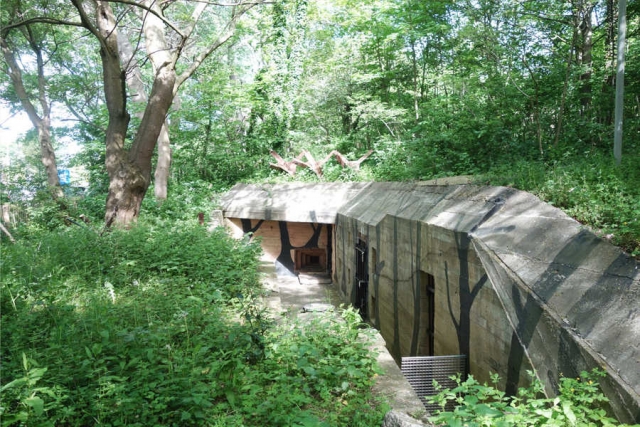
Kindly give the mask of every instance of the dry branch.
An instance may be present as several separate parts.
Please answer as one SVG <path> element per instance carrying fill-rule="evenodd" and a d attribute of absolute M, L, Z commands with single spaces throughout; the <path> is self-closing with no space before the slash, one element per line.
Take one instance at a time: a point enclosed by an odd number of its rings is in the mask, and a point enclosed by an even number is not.
<path fill-rule="evenodd" d="M 286 172 L 291 176 L 295 176 L 297 165 L 294 160 L 300 160 L 304 156 L 304 152 L 301 152 L 297 158 L 292 161 L 287 162 L 276 152 L 271 149 L 270 154 L 276 159 L 277 163 L 270 163 L 271 167 L 284 170 Z"/>
<path fill-rule="evenodd" d="M 15 239 L 14 238 L 4 225 L 0 222 L 0 230 L 7 235 L 7 236 L 12 243 L 15 243 Z"/>
<path fill-rule="evenodd" d="M 373 152 L 373 150 L 369 150 L 366 154 L 357 160 L 353 161 L 348 160 L 345 156 L 337 151 L 335 150 L 331 153 L 334 154 L 339 164 L 344 167 L 348 167 L 356 171 L 360 169 L 361 163 L 369 157 Z"/>
<path fill-rule="evenodd" d="M 353 161 L 348 160 L 343 154 L 336 150 L 331 151 L 325 158 L 319 161 L 316 161 L 312 154 L 307 150 L 303 150 L 296 158 L 291 161 L 286 161 L 276 152 L 271 149 L 270 154 L 276 159 L 277 163 L 270 163 L 270 167 L 281 169 L 288 173 L 290 176 L 295 176 L 297 165 L 311 169 L 320 179 L 323 175 L 323 167 L 334 155 L 338 163 L 343 167 L 348 167 L 356 171 L 360 169 L 361 163 L 369 157 L 373 152 L 373 150 L 369 150 L 366 154 L 357 160 Z M 306 161 L 301 160 L 306 156 Z"/>
<path fill-rule="evenodd" d="M 319 177 L 323 177 L 323 172 L 322 170 L 325 163 L 334 155 L 334 150 L 322 160 L 318 162 L 315 159 L 309 151 L 303 150 L 300 155 L 307 158 L 307 162 L 304 162 L 297 158 L 293 160 L 294 163 L 301 166 L 304 166 L 314 171 L 315 174 Z"/>

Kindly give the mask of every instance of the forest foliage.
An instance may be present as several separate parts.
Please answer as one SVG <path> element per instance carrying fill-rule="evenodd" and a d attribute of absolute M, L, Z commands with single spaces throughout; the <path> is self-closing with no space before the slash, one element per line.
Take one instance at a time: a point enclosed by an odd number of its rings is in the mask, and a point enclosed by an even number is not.
<path fill-rule="evenodd" d="M 197 15 L 196 3 L 179 0 L 154 5 L 156 25 L 166 37 L 167 51 L 176 56 L 176 75 L 196 67 L 178 87 L 164 121 L 172 150 L 156 151 L 147 167 L 140 209 L 134 212 L 140 224 L 128 230 L 104 231 L 105 202 L 115 174 L 107 169 L 110 117 L 105 98 L 101 45 L 78 23 L 78 2 L 6 0 L 0 8 L 0 40 L 5 60 L 0 65 L 0 102 L 12 114 L 24 110 L 26 95 L 40 124 L 13 143 L 0 145 L 2 222 L 18 242 L 14 245 L 1 233 L 2 393 L 3 423 L 149 425 L 223 425 L 375 425 L 385 408 L 371 397 L 369 387 L 376 370 L 369 353 L 356 337 L 362 333 L 352 311 L 345 311 L 346 324 L 324 319 L 304 334 L 288 322 L 272 323 L 257 306 L 256 246 L 231 241 L 216 231 L 211 237 L 194 221 L 200 212 L 207 218 L 221 193 L 237 182 L 332 181 L 410 181 L 469 174 L 476 183 L 512 186 L 536 194 L 635 256 L 640 256 L 640 1 L 629 0 L 622 163 L 612 160 L 617 10 L 614 0 L 466 1 L 438 0 L 285 0 L 273 2 L 207 3 L 207 13 Z M 122 77 L 136 75 L 139 85 L 120 85 L 128 116 L 119 151 L 126 152 L 144 136 L 141 127 L 146 105 L 135 99 L 149 97 L 157 74 L 154 51 L 146 51 L 145 15 L 149 2 L 95 2 L 82 3 L 91 10 L 99 4 L 113 10 L 118 33 L 133 51 L 121 57 Z M 325 166 L 322 178 L 300 166 L 294 178 L 270 166 L 272 149 L 289 162 L 305 149 L 319 160 L 336 150 L 352 160 L 374 151 L 359 170 L 341 167 L 333 158 Z M 55 174 L 44 164 L 42 126 L 48 126 L 58 167 L 72 170 L 72 182 L 60 197 L 50 191 Z M 150 169 L 170 159 L 167 181 L 154 181 Z M 23 91 L 17 86 L 7 59 L 13 58 L 22 75 Z M 169 191 L 166 198 L 153 198 L 157 186 Z M 197 16 L 199 27 L 184 37 Z M 205 59 L 198 53 L 216 45 Z"/>
<path fill-rule="evenodd" d="M 375 354 L 368 349 L 367 331 L 360 328 L 360 317 L 352 308 L 340 312 L 344 321 L 337 321 L 334 313 L 319 318 L 302 328 L 294 320 L 274 318 L 259 301 L 263 293 L 258 274 L 259 244 L 233 240 L 220 230 L 211 233 L 194 221 L 175 227 L 145 225 L 100 236 L 92 230 L 81 228 L 45 233 L 3 249 L 0 270 L 2 277 L 0 314 L 2 322 L 0 417 L 3 426 L 18 425 L 238 426 L 247 425 L 328 426 L 370 426 L 380 422 L 384 407 L 371 396 L 371 386 L 376 370 Z"/>
<path fill-rule="evenodd" d="M 637 1 L 629 1 L 628 14 L 623 165 L 617 168 L 612 161 L 617 10 L 615 1 L 599 0 L 521 2 L 486 0 L 471 2 L 401 0 L 335 1 L 287 0 L 244 10 L 231 38 L 207 58 L 182 85 L 166 119 L 171 139 L 171 165 L 168 178 L 169 194 L 186 187 L 202 188 L 204 198 L 239 181 L 290 180 L 269 166 L 271 149 L 289 161 L 306 149 L 319 160 L 336 149 L 354 161 L 369 150 L 375 151 L 359 171 L 342 168 L 332 159 L 325 166 L 323 180 L 421 180 L 454 175 L 474 175 L 479 183 L 510 185 L 530 191 L 567 212 L 637 256 L 640 250 L 638 141 L 640 105 L 638 27 L 640 7 Z M 81 29 L 36 22 L 30 26 L 45 61 L 46 90 L 52 104 L 54 145 L 60 150 L 72 140 L 81 150 L 58 159 L 63 167 L 76 166 L 85 171 L 84 184 L 90 194 L 103 198 L 111 184 L 105 165 L 106 113 L 97 48 L 92 42 L 70 43 Z M 46 177 L 37 163 L 37 136 L 33 131 L 21 138 L 19 148 L 6 149 L 2 180 L 4 201 L 18 204 L 46 186 Z M 28 58 L 34 56 L 7 7 L 3 9 L 4 40 L 21 61 L 27 87 L 37 100 L 37 71 Z M 138 48 L 130 64 L 150 89 L 152 73 L 141 46 L 145 32 L 135 33 L 133 12 L 114 2 L 113 8 L 132 22 L 123 33 Z M 198 43 L 183 47 L 189 55 L 215 38 L 229 13 L 222 7 L 208 12 L 205 30 L 192 36 Z M 15 111 L 22 109 L 14 88 L 4 73 L 0 75 L 0 90 L 4 103 Z M 133 143 L 140 120 L 135 102 L 130 102 L 132 116 L 124 144 Z M 25 15 L 38 10 L 25 0 L 13 0 Z M 173 12 L 179 1 L 164 13 L 168 23 L 187 18 Z M 297 180 L 317 180 L 310 170 L 298 168 Z M 99 202 L 91 213 L 100 220 Z"/>

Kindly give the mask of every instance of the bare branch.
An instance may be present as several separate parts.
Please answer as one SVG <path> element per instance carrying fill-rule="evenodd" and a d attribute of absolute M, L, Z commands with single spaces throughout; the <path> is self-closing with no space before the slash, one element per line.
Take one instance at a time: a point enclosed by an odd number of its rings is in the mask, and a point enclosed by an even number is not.
<path fill-rule="evenodd" d="M 0 34 L 4 37 L 7 33 L 13 29 L 22 27 L 28 25 L 40 23 L 58 25 L 72 26 L 81 27 L 86 27 L 82 22 L 76 22 L 56 19 L 52 18 L 44 17 L 34 17 L 26 20 L 3 26 L 1 30 L 0 29 Z"/>
<path fill-rule="evenodd" d="M 66 108 L 69 110 L 76 119 L 61 119 L 61 121 L 72 121 L 82 123 L 94 129 L 103 134 L 106 134 L 106 129 L 103 128 L 88 120 L 85 116 L 81 114 L 72 106 L 65 93 L 63 94 Z"/>
<path fill-rule="evenodd" d="M 300 156 L 304 155 L 307 159 L 307 162 L 304 162 L 297 158 L 293 160 L 293 163 L 298 164 L 296 165 L 304 166 L 314 171 L 314 172 L 320 179 L 323 175 L 323 167 L 336 153 L 340 154 L 336 151 L 332 151 L 323 159 L 317 162 L 309 151 L 303 150 Z"/>
<path fill-rule="evenodd" d="M 347 160 L 346 156 L 335 150 L 332 153 L 335 155 L 336 159 L 340 165 L 344 167 L 348 167 L 356 171 L 360 169 L 361 163 L 369 157 L 373 152 L 373 150 L 369 150 L 366 154 L 357 160 L 353 161 Z"/>
<path fill-rule="evenodd" d="M 233 36 L 237 22 L 241 17 L 253 7 L 252 5 L 246 8 L 242 8 L 240 12 L 232 16 L 219 38 L 214 42 L 204 51 L 196 57 L 190 67 L 178 76 L 174 90 L 174 94 L 176 94 L 181 84 L 193 75 L 193 74 L 202 63 L 206 59 Z"/>
<path fill-rule="evenodd" d="M 275 4 L 275 1 L 271 2 L 272 1 L 242 1 L 235 3 L 228 3 L 214 2 L 201 0 L 197 0 L 193 3 L 199 3 L 203 4 L 210 5 L 225 7 L 248 6 L 253 6 L 263 4 Z"/>
<path fill-rule="evenodd" d="M 114 3 L 119 3 L 141 8 L 154 15 L 180 36 L 182 38 L 186 37 L 177 27 L 163 16 L 152 9 L 152 7 L 141 4 L 134 1 L 128 0 L 108 0 Z"/>
<path fill-rule="evenodd" d="M 192 23 L 188 26 L 187 31 L 187 38 L 190 38 L 196 25 L 207 6 L 207 4 L 203 3 L 199 3 L 194 10 L 191 17 L 192 19 Z M 184 40 L 186 41 L 186 37 Z"/>
<path fill-rule="evenodd" d="M 283 159 L 278 153 L 271 149 L 270 154 L 276 159 L 277 163 L 270 163 L 270 167 L 281 169 L 288 173 L 289 175 L 294 176 L 297 168 L 296 161 L 301 159 L 304 155 L 304 151 L 300 153 L 298 157 L 292 161 L 288 162 Z"/>

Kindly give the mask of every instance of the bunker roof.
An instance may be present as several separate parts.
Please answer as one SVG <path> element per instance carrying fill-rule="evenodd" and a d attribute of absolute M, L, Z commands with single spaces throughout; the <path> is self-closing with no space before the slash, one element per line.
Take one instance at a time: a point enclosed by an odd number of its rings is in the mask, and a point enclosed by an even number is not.
<path fill-rule="evenodd" d="M 224 217 L 338 224 L 342 221 L 357 221 L 357 227 L 377 227 L 385 221 L 409 220 L 450 230 L 465 236 L 480 260 L 511 322 L 515 325 L 523 321 L 522 305 L 531 301 L 551 318 L 555 319 L 553 330 L 562 330 L 603 366 L 610 365 L 608 371 L 619 378 L 636 401 L 640 400 L 640 274 L 638 262 L 618 248 L 600 238 L 558 209 L 525 192 L 510 188 L 467 185 L 428 185 L 424 183 L 343 183 L 255 185 L 237 184 L 222 200 Z M 514 294 L 516 287 L 524 292 Z"/>

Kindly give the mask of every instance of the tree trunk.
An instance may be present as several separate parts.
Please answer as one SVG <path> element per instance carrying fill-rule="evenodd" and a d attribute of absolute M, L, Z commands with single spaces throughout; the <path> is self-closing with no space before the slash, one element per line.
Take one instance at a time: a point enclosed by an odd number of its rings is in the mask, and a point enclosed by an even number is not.
<path fill-rule="evenodd" d="M 0 46 L 9 67 L 9 75 L 16 93 L 33 126 L 37 129 L 40 148 L 41 160 L 45 168 L 48 186 L 54 200 L 58 201 L 63 195 L 57 171 L 57 164 L 54 150 L 51 141 L 50 109 L 46 94 L 46 82 L 44 74 L 44 63 L 40 47 L 33 38 L 28 26 L 25 34 L 36 57 L 38 80 L 38 95 L 42 112 L 40 115 L 31 101 L 23 82 L 22 73 L 17 61 L 15 55 L 8 45 L 5 39 L 0 37 Z"/>
<path fill-rule="evenodd" d="M 614 106 L 615 71 L 616 47 L 616 24 L 617 14 L 615 0 L 606 0 L 606 15 L 605 22 L 606 34 L 604 47 L 605 69 L 605 76 L 601 90 L 603 97 L 603 102 L 600 103 L 599 110 L 599 121 L 606 126 L 611 126 L 613 122 Z"/>
<path fill-rule="evenodd" d="M 567 65 L 565 73 L 565 77 L 562 94 L 560 107 L 558 112 L 557 123 L 554 140 L 554 146 L 557 146 L 561 133 L 562 133 L 563 119 L 568 89 L 569 80 L 571 73 L 572 62 L 573 58 L 573 54 L 577 37 L 577 29 L 574 29 L 571 44 L 569 48 L 569 55 L 567 61 Z"/>
<path fill-rule="evenodd" d="M 127 226 L 136 220 L 139 214 L 141 204 L 149 185 L 149 180 L 145 178 L 139 168 L 134 164 L 123 159 L 122 161 L 118 162 L 114 169 L 109 169 L 109 190 L 107 198 L 105 220 L 107 229 L 113 225 L 118 226 Z"/>
<path fill-rule="evenodd" d="M 106 204 L 105 220 L 107 227 L 114 225 L 126 226 L 137 217 L 142 199 L 146 190 L 142 173 L 128 160 L 124 146 L 125 139 L 130 117 L 126 108 L 126 97 L 125 84 L 126 74 L 121 68 L 117 38 L 116 23 L 115 17 L 108 2 L 97 1 L 96 13 L 97 31 L 101 45 L 100 51 L 102 62 L 105 98 L 109 116 L 109 122 L 106 133 L 106 152 L 105 163 L 109 178 L 109 189 Z M 77 8 L 82 14 L 84 10 L 78 0 L 74 0 Z"/>
<path fill-rule="evenodd" d="M 148 54 L 154 66 L 154 80 L 145 110 L 130 150 L 126 150 L 124 143 L 129 121 L 129 116 L 126 105 L 126 71 L 121 68 L 118 40 L 117 21 L 108 0 L 95 0 L 95 21 L 88 16 L 83 0 L 70 0 L 80 14 L 82 25 L 90 31 L 100 43 L 106 104 L 109 115 L 109 123 L 106 133 L 106 157 L 105 162 L 110 182 L 106 205 L 105 220 L 107 226 L 115 225 L 125 227 L 138 218 L 141 204 L 151 180 L 151 160 L 159 137 L 165 124 L 167 113 L 180 85 L 191 76 L 207 57 L 233 35 L 237 19 L 258 3 L 253 3 L 237 11 L 235 6 L 230 20 L 219 38 L 193 59 L 192 63 L 178 78 L 175 67 L 179 55 L 189 38 L 198 18 L 206 8 L 205 2 L 196 6 L 192 16 L 193 22 L 186 30 L 181 31 L 166 20 L 158 3 L 152 0 L 146 0 L 143 15 L 143 31 Z M 167 43 L 165 35 L 165 23 L 182 37 L 175 49 Z"/>
<path fill-rule="evenodd" d="M 580 35 L 578 62 L 582 67 L 583 71 L 580 77 L 581 85 L 580 92 L 581 114 L 584 116 L 590 108 L 592 97 L 592 85 L 591 81 L 593 60 L 592 59 L 593 38 L 592 13 L 595 6 L 592 0 L 578 0 L 574 7 L 574 25 L 579 29 Z"/>
<path fill-rule="evenodd" d="M 614 145 L 614 156 L 617 165 L 620 165 L 622 156 L 623 119 L 623 114 L 624 104 L 623 100 L 624 86 L 625 56 L 626 32 L 627 28 L 626 14 L 627 0 L 619 0 L 618 9 L 619 13 L 617 55 L 616 95 L 615 104 L 615 122 Z"/>
<path fill-rule="evenodd" d="M 167 199 L 168 176 L 169 176 L 171 160 L 171 151 L 168 124 L 166 121 L 162 128 L 158 141 L 158 157 L 154 177 L 154 190 L 155 196 L 158 201 L 162 201 Z"/>
<path fill-rule="evenodd" d="M 143 30 L 145 35 L 146 49 L 158 77 L 162 70 L 166 77 L 172 79 L 174 85 L 176 80 L 176 74 L 172 67 L 172 76 L 170 76 L 171 72 L 167 68 L 167 64 L 173 64 L 175 60 L 172 55 L 164 34 L 164 25 L 158 16 L 145 12 Z M 162 122 L 158 136 L 157 144 L 158 148 L 158 157 L 155 174 L 155 183 L 154 190 L 156 198 L 161 201 L 167 199 L 167 190 L 168 178 L 171 160 L 171 154 L 169 128 L 166 116 L 168 112 L 168 107 L 162 117 Z M 160 16 L 162 16 L 162 10 L 155 1 L 148 0 L 144 3 L 148 6 Z M 170 97 L 171 101 L 168 106 L 170 106 L 174 96 L 173 92 Z"/>
<path fill-rule="evenodd" d="M 126 76 L 127 86 L 132 93 L 130 97 L 133 103 L 145 104 L 149 101 L 143 85 L 142 74 L 139 66 L 135 60 L 133 48 L 126 35 L 121 35 L 118 39 L 118 45 L 122 63 L 127 65 Z M 171 154 L 169 130 L 168 123 L 165 122 L 160 134 L 157 142 L 158 150 L 158 159 L 154 179 L 154 190 L 156 199 L 161 201 L 167 199 L 167 186 L 171 160 Z M 147 54 L 153 58 L 158 58 L 148 49 L 154 49 L 153 43 L 148 43 L 148 47 Z M 154 63 L 154 70 L 158 67 L 162 66 L 162 60 L 167 58 L 159 58 Z M 136 115 L 142 119 L 143 112 L 141 112 Z"/>
<path fill-rule="evenodd" d="M 115 16 L 108 2 L 98 1 L 96 10 L 97 34 L 100 41 L 105 95 L 109 117 L 109 123 L 106 134 L 106 166 L 109 177 L 109 190 L 106 203 L 105 222 L 108 227 L 112 225 L 126 227 L 136 220 L 139 214 L 141 204 L 150 183 L 151 167 L 151 159 L 169 107 L 172 101 L 176 75 L 173 61 L 165 61 L 155 71 L 154 83 L 142 119 L 131 148 L 128 152 L 124 147 L 125 136 L 129 122 L 129 115 L 126 108 L 126 74 L 121 67 Z M 152 33 L 146 37 L 152 37 L 152 42 L 159 40 L 164 41 L 161 27 L 153 26 L 158 18 L 150 14 L 147 20 L 152 22 Z M 76 7 L 84 15 L 84 10 L 79 0 L 73 0 Z M 89 21 L 83 16 L 84 22 Z"/>
<path fill-rule="evenodd" d="M 54 200 L 58 200 L 63 197 L 62 189 L 59 180 L 55 153 L 51 141 L 51 135 L 50 118 L 47 116 L 37 124 L 38 136 L 40 146 L 41 160 L 45 168 L 47 176 L 47 184 Z"/>

